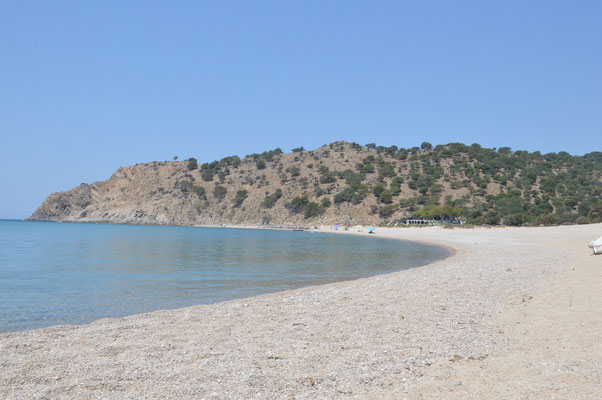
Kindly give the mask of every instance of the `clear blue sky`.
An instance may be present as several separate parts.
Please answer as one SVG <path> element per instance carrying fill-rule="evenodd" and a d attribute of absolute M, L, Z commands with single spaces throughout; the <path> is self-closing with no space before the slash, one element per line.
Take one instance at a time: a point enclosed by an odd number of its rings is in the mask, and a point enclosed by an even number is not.
<path fill-rule="evenodd" d="M 207 161 L 234 154 L 243 155 L 279 147 L 287 151 L 294 147 L 313 148 L 337 140 L 409 147 L 422 143 L 477 142 L 485 146 L 579 154 L 602 149 L 602 1 L 328 1 L 13 1 L 0 4 L 0 187 L 0 218 L 27 218 L 49 193 L 68 189 L 81 183 L 108 178 L 118 167 L 140 162 L 192 157 Z"/>

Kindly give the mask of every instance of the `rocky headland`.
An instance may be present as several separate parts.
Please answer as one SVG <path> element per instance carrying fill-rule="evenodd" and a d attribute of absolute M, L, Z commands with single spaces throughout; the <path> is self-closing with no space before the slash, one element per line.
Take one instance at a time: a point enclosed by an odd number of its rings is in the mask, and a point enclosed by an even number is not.
<path fill-rule="evenodd" d="M 336 223 L 365 224 L 391 224 L 418 212 L 438 218 L 463 218 L 474 224 L 505 225 L 552 225 L 564 223 L 586 223 L 602 221 L 602 153 L 596 152 L 574 157 L 566 153 L 513 152 L 508 148 L 490 149 L 454 143 L 434 147 L 428 143 L 409 149 L 342 142 L 335 142 L 312 151 L 298 148 L 287 154 L 277 149 L 240 158 L 236 156 L 199 164 L 195 158 L 184 161 L 154 162 L 119 168 L 108 180 L 78 186 L 68 191 L 51 194 L 29 219 L 45 221 L 94 222 L 171 225 L 324 225 Z"/>

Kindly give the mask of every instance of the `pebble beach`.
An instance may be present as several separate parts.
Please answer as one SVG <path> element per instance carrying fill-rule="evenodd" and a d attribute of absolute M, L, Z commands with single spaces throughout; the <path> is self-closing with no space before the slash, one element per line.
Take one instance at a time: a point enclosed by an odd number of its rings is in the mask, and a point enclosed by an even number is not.
<path fill-rule="evenodd" d="M 62 326 L 0 335 L 0 398 L 5 399 L 374 399 L 602 399 L 602 256 L 594 256 L 586 244 L 602 235 L 602 224 L 530 228 L 378 228 L 374 236 L 424 242 L 449 247 L 454 254 L 443 261 L 405 271 L 214 304 L 101 320 L 82 326 Z M 335 234 L 372 235 L 354 230 L 333 232 L 327 227 L 318 230 Z"/>

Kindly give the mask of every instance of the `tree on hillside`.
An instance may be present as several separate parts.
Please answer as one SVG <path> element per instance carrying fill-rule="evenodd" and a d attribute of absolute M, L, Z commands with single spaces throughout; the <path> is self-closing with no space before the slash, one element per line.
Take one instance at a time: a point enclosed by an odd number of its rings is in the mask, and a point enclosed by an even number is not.
<path fill-rule="evenodd" d="M 286 167 L 286 171 L 291 174 L 292 177 L 296 177 L 300 175 L 300 169 L 296 166 L 291 166 L 287 168 Z"/>
<path fill-rule="evenodd" d="M 227 190 L 225 187 L 218 185 L 216 186 L 215 187 L 213 193 L 214 197 L 218 199 L 218 200 L 222 200 L 226 195 L 227 194 Z"/>
<path fill-rule="evenodd" d="M 593 222 L 602 222 L 602 200 L 599 200 L 590 207 L 589 216 L 590 220 Z"/>
<path fill-rule="evenodd" d="M 247 190 L 243 189 L 239 190 L 238 190 L 234 199 L 234 207 L 240 207 L 244 201 L 247 197 L 248 193 Z"/>
<path fill-rule="evenodd" d="M 259 159 L 255 162 L 258 170 L 261 170 L 266 168 L 266 164 L 264 160 Z"/>
<path fill-rule="evenodd" d="M 201 173 L 201 178 L 205 181 L 212 181 L 214 177 L 214 173 L 210 170 L 206 170 Z"/>
<path fill-rule="evenodd" d="M 282 196 L 283 194 L 282 190 L 278 187 L 273 194 L 269 194 L 269 192 L 266 192 L 266 196 L 263 202 L 262 203 L 263 206 L 267 208 L 272 208 L 276 203 Z"/>
<path fill-rule="evenodd" d="M 296 197 L 284 206 L 293 214 L 303 213 L 305 218 L 310 218 L 318 216 L 322 214 L 325 210 L 325 206 L 318 204 L 314 202 L 310 202 L 307 194 Z"/>
<path fill-rule="evenodd" d="M 188 162 L 187 166 L 188 170 L 193 170 L 198 168 L 198 166 L 197 159 L 192 157 L 187 160 Z"/>

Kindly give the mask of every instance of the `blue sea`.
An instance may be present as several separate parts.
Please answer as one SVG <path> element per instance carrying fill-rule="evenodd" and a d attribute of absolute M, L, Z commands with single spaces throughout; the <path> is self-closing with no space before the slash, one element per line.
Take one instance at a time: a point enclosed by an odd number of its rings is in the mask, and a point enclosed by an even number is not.
<path fill-rule="evenodd" d="M 449 252 L 442 248 L 375 237 L 370 238 L 305 232 L 162 226 L 144 226 L 13 221 L 0 220 L 0 332 L 26 330 L 61 324 L 80 324 L 106 317 L 117 317 L 156 310 L 212 303 L 312 285 L 353 279 L 420 266 L 447 257 Z"/>

